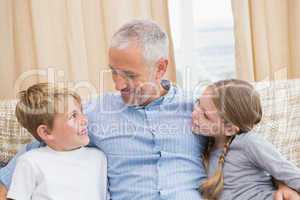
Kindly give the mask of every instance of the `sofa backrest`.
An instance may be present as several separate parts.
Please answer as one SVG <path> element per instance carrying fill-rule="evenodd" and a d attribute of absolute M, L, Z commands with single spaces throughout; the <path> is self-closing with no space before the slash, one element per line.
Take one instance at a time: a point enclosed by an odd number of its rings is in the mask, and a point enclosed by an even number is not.
<path fill-rule="evenodd" d="M 276 146 L 280 152 L 299 167 L 300 167 L 300 79 L 293 80 L 284 81 L 266 82 L 260 82 L 255 84 L 256 89 L 260 92 L 263 108 L 263 117 L 261 122 L 255 129 L 265 137 L 265 138 Z"/>
<path fill-rule="evenodd" d="M 261 95 L 261 98 L 263 106 L 263 118 L 260 124 L 255 129 L 263 135 L 268 140 L 276 146 L 283 155 L 300 167 L 300 79 L 295 80 L 270 82 L 260 82 L 254 84 Z M 20 127 L 15 117 L 14 112 L 16 101 L 12 100 L 10 101 L 0 101 L 0 165 L 5 165 L 9 160 L 23 145 L 32 141 L 33 137 L 24 129 Z"/>
<path fill-rule="evenodd" d="M 16 101 L 14 100 L 10 100 L 12 101 L 6 100 L 8 101 L 0 101 L 0 166 L 4 165 L 9 161 L 11 157 L 15 155 L 18 150 L 25 144 L 30 143 L 33 139 L 33 137 L 29 134 L 27 130 L 21 127 L 17 121 L 14 111 L 15 111 Z"/>

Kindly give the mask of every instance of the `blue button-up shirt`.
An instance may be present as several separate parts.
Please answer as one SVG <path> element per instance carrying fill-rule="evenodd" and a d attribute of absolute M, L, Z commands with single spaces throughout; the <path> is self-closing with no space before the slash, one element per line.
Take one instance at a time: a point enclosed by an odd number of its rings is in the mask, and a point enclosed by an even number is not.
<path fill-rule="evenodd" d="M 199 190 L 198 192 L 199 184 L 206 178 L 206 174 L 202 162 L 201 156 L 206 144 L 206 138 L 192 134 L 191 129 L 191 114 L 193 106 L 192 98 L 190 98 L 174 86 L 170 86 L 167 94 L 143 107 L 139 106 L 126 106 L 119 94 L 106 94 L 87 104 L 86 111 L 89 122 L 89 132 L 91 141 L 91 145 L 99 148 L 106 154 L 108 161 L 108 178 L 110 195 L 112 200 L 158 200 L 162 199 L 175 200 L 200 200 Z M 4 184 L 9 184 L 8 175 L 13 170 L 8 167 L 0 170 L 0 179 Z"/>

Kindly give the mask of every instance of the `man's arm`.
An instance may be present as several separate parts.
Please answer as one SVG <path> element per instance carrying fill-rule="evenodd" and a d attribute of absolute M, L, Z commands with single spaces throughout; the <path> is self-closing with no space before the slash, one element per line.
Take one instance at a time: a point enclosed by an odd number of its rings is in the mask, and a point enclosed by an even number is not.
<path fill-rule="evenodd" d="M 11 183 L 13 173 L 16 166 L 16 164 L 17 158 L 26 152 L 32 150 L 30 149 L 35 149 L 45 145 L 37 141 L 30 144 L 25 145 L 10 161 L 6 166 L 0 169 L 0 184 L 4 185 L 7 191 L 8 190 Z M 1 198 L 0 200 L 2 200 Z"/>

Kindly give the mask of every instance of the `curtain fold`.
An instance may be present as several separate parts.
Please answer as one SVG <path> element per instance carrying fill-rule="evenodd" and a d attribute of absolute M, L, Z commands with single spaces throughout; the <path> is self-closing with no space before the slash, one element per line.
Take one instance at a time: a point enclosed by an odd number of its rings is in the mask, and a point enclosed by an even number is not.
<path fill-rule="evenodd" d="M 236 49 L 236 61 L 237 77 L 242 79 L 254 81 L 255 80 L 276 80 L 300 78 L 300 25 L 300 1 L 296 0 L 232 0 L 232 4 L 235 27 Z"/>
<path fill-rule="evenodd" d="M 175 69 L 168 11 L 168 1 L 162 0 L 85 0 L 0 0 L 0 82 L 1 86 L 0 95 L 0 99 L 5 99 L 14 98 L 16 93 L 34 83 L 45 81 L 55 82 L 62 85 L 77 88 L 81 94 L 97 93 L 112 90 L 114 89 L 110 73 L 107 66 L 108 62 L 108 48 L 111 36 L 121 25 L 132 19 L 151 19 L 156 21 L 166 30 L 170 37 L 170 63 L 166 77 L 172 81 L 176 81 L 175 74 Z"/>

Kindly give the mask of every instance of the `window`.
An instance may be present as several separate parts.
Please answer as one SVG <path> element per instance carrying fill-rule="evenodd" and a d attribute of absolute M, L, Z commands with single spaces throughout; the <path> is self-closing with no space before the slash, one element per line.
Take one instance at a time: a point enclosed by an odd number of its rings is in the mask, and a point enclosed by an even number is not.
<path fill-rule="evenodd" d="M 210 82 L 235 77 L 235 63 L 234 46 L 233 23 L 233 19 L 231 7 L 231 0 L 188 0 L 184 1 L 180 0 L 170 0 L 170 17 L 173 41 L 174 41 L 174 51 L 176 66 L 177 83 L 186 90 L 194 90 L 196 86 L 204 85 Z"/>

